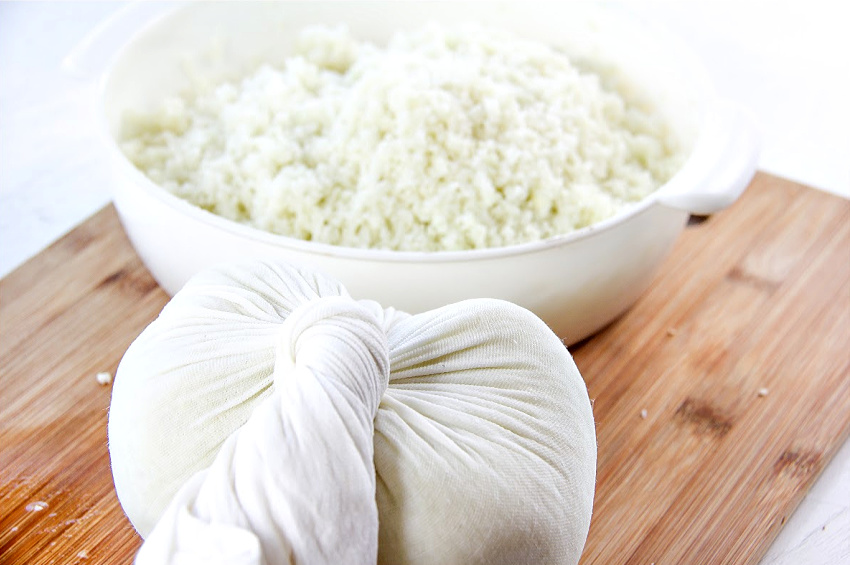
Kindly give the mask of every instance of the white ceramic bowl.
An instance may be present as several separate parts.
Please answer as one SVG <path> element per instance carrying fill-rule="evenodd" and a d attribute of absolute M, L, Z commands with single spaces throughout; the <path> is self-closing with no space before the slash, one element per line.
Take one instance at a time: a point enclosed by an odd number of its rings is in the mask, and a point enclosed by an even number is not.
<path fill-rule="evenodd" d="M 154 277 L 168 293 L 175 293 L 193 273 L 214 264 L 254 257 L 276 258 L 313 266 L 339 279 L 355 297 L 376 299 L 384 305 L 415 313 L 470 297 L 497 297 L 517 303 L 539 314 L 569 345 L 595 332 L 624 312 L 644 292 L 691 214 L 711 214 L 733 203 L 753 177 L 759 143 L 753 121 L 739 108 L 718 99 L 699 61 L 674 39 L 619 9 L 581 3 L 335 2 L 310 1 L 274 3 L 198 3 L 167 10 L 158 5 L 134 5 L 101 25 L 67 61 L 67 67 L 77 71 L 103 64 L 104 43 L 120 36 L 122 44 L 102 74 L 97 109 L 105 147 L 114 170 L 114 202 L 129 238 Z M 453 23 L 473 21 L 503 28 L 563 48 L 574 57 L 617 66 L 654 102 L 692 152 L 684 168 L 657 192 L 617 216 L 567 235 L 509 247 L 457 252 L 406 252 L 344 248 L 271 234 L 221 218 L 185 202 L 151 182 L 124 157 L 115 140 L 126 110 L 151 110 L 165 97 L 191 88 L 190 80 L 236 78 L 263 62 L 278 62 L 286 57 L 296 31 L 309 24 L 345 22 L 356 36 L 382 43 L 396 30 L 418 27 L 429 20 Z"/>

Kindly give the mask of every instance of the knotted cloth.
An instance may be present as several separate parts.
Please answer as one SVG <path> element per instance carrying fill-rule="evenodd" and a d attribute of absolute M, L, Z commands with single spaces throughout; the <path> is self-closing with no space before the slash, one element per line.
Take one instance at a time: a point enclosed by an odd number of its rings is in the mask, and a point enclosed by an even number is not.
<path fill-rule="evenodd" d="M 588 531 L 594 491 L 596 455 L 595 431 L 586 387 L 565 346 L 535 315 L 511 303 L 487 299 L 469 300 L 413 316 L 350 297 L 341 284 L 322 274 L 280 263 L 255 262 L 205 271 L 190 280 L 127 350 L 116 373 L 108 424 L 110 457 L 117 494 L 128 517 L 145 540 L 136 563 L 320 564 L 577 563 Z"/>

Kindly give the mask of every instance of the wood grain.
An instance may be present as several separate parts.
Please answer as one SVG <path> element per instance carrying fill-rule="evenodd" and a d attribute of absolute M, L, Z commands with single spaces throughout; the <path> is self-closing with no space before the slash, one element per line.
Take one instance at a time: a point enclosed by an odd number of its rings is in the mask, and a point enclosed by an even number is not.
<path fill-rule="evenodd" d="M 592 394 L 598 432 L 599 458 L 596 506 L 582 563 L 756 563 L 850 429 L 850 202 L 760 173 L 738 203 L 683 234 L 653 286 L 623 318 L 571 350 Z M 106 208 L 0 282 L 0 564 L 130 563 L 140 541 L 116 502 L 105 439 L 110 387 L 97 384 L 96 372 L 114 371 L 124 350 L 167 301 L 129 246 L 112 207 Z"/>
<path fill-rule="evenodd" d="M 167 296 L 154 283 L 129 246 L 112 207 L 103 210 L 0 282 L 0 470 L 0 561 L 3 565 L 63 563 L 130 563 L 140 541 L 119 507 L 112 483 L 106 441 L 106 419 L 111 389 L 98 384 L 95 377 L 100 370 L 113 373 L 124 350 L 167 301 Z"/>
<path fill-rule="evenodd" d="M 583 562 L 587 563 L 757 563 L 780 528 L 849 431 L 850 417 L 850 203 L 761 173 L 736 205 L 698 227 L 686 230 L 655 284 L 627 315 L 603 332 L 572 351 L 589 387 L 598 424 L 599 466 L 595 512 Z"/>

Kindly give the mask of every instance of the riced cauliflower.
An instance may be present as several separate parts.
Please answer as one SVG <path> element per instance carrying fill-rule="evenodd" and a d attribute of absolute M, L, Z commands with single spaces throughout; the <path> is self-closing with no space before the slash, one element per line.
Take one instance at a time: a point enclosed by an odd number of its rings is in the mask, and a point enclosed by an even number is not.
<path fill-rule="evenodd" d="M 132 162 L 150 178 L 178 196 L 213 213 L 275 233 L 334 245 L 416 251 L 460 250 L 496 247 L 543 239 L 590 225 L 645 197 L 669 179 L 683 162 L 682 152 L 663 120 L 604 86 L 605 80 L 572 64 L 567 55 L 549 46 L 496 30 L 477 27 L 446 28 L 430 24 L 415 32 L 398 32 L 384 48 L 357 40 L 343 29 L 313 28 L 302 31 L 295 50 L 280 69 L 265 65 L 238 82 L 228 82 L 190 97 L 169 99 L 155 114 L 127 116 L 122 149 Z"/>

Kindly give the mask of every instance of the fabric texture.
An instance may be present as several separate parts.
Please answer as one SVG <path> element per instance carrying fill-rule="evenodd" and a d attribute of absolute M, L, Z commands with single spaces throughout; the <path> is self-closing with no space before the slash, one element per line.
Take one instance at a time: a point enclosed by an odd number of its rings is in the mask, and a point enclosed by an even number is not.
<path fill-rule="evenodd" d="M 507 563 L 577 563 L 588 532 L 595 484 L 596 446 L 591 408 L 584 382 L 564 345 L 534 314 L 507 302 L 487 299 L 469 300 L 413 316 L 350 297 L 340 283 L 313 271 L 276 263 L 256 262 L 206 271 L 193 278 L 128 349 L 116 373 L 109 419 L 109 445 L 116 490 L 125 512 L 145 540 L 136 563 L 226 563 L 260 565 L 291 563 Z"/>

